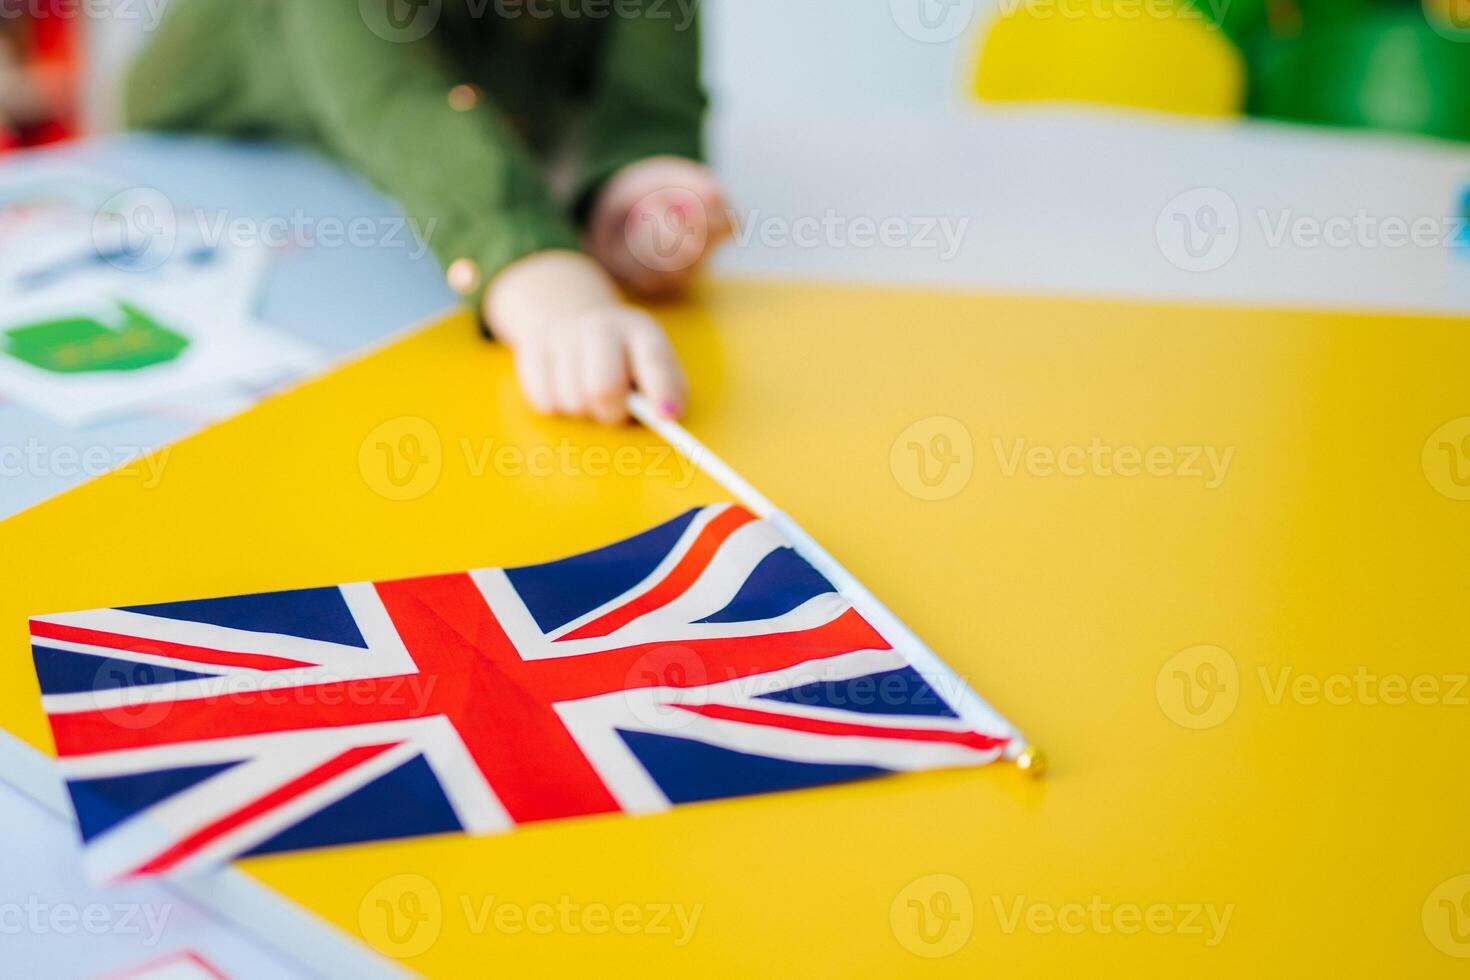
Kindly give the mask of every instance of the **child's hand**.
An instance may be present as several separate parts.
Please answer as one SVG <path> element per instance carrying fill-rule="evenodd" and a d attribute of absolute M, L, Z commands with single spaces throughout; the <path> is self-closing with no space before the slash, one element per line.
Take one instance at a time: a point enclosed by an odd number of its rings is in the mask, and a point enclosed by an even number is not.
<path fill-rule="evenodd" d="M 702 164 L 678 157 L 654 157 L 629 165 L 609 179 L 599 195 L 589 219 L 587 247 L 596 259 L 624 286 L 647 297 L 663 297 L 679 291 L 718 244 L 731 233 L 732 227 L 723 193 L 713 173 Z"/>
<path fill-rule="evenodd" d="M 631 387 L 637 387 L 667 417 L 680 415 L 688 398 L 684 373 L 661 326 L 649 314 L 621 303 L 615 285 L 595 261 L 573 252 L 549 251 L 528 256 L 498 274 L 485 294 L 484 315 L 494 334 L 513 348 L 518 379 L 528 401 L 541 413 L 591 417 L 607 425 L 627 421 L 625 399 Z"/>

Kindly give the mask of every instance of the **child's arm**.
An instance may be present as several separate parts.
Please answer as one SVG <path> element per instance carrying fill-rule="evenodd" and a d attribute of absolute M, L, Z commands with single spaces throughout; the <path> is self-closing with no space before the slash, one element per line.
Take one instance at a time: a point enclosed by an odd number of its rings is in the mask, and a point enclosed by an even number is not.
<path fill-rule="evenodd" d="M 278 0 L 290 6 L 287 34 L 313 113 L 335 149 L 401 202 L 448 271 L 451 285 L 475 305 L 494 334 L 513 348 L 520 385 L 531 404 L 541 412 L 591 416 L 608 424 L 624 420 L 626 393 L 634 383 L 669 415 L 678 414 L 686 400 L 682 373 L 662 330 L 651 317 L 622 303 L 611 277 L 590 258 L 577 252 L 580 236 L 552 196 L 536 162 L 486 94 L 458 90 L 455 105 L 449 95 L 456 85 L 431 38 L 403 43 L 387 42 L 365 29 L 356 4 L 339 0 Z"/>
<path fill-rule="evenodd" d="M 711 172 L 703 165 L 703 121 L 708 102 L 700 77 L 700 30 L 696 6 L 655 0 L 631 0 L 609 24 L 610 33 L 598 74 L 581 198 L 588 218 L 587 241 L 590 251 L 622 284 L 644 295 L 665 295 L 681 286 L 730 229 L 723 192 Z"/>
<path fill-rule="evenodd" d="M 647 313 L 619 304 L 615 282 L 644 295 L 664 295 L 682 284 L 729 228 L 719 186 L 702 163 L 702 124 L 707 101 L 699 78 L 699 25 L 676 4 L 636 0 L 636 11 L 623 4 L 611 22 L 597 77 L 578 209 L 587 216 L 587 246 L 595 260 L 561 251 L 528 257 L 500 273 L 487 292 L 485 315 L 495 332 L 515 348 L 518 375 L 530 401 L 543 411 L 590 415 L 607 424 L 625 419 L 625 393 L 633 383 L 666 415 L 679 415 L 688 399 L 685 377 L 663 331 Z"/>
<path fill-rule="evenodd" d="M 514 348 L 522 385 L 537 408 L 616 421 L 622 418 L 622 396 L 632 383 L 672 414 L 685 403 L 684 381 L 666 338 L 651 318 L 622 304 L 609 272 L 621 250 L 592 248 L 601 263 L 578 253 L 579 233 L 551 196 L 536 162 L 486 94 L 467 90 L 441 56 L 436 35 L 399 41 L 386 20 L 375 33 L 366 21 L 396 0 L 276 0 L 259 6 L 232 0 L 177 0 L 129 81 L 128 110 L 133 125 L 232 132 L 263 131 L 317 138 L 399 201 L 449 272 L 450 283 L 481 311 L 494 333 Z M 618 19 L 612 25 L 591 142 L 597 174 L 586 182 L 587 200 L 602 216 L 664 169 L 661 164 L 624 165 L 644 152 L 697 153 L 703 97 L 698 88 L 694 33 L 665 31 L 674 23 Z M 638 66 L 646 63 L 672 82 L 667 92 L 638 81 Z M 678 108 L 651 103 L 679 90 Z M 620 226 L 603 240 L 625 245 Z M 621 273 L 617 278 L 636 289 L 644 285 Z"/>
<path fill-rule="evenodd" d="M 631 10 L 626 2 L 619 5 L 619 15 L 612 18 L 597 77 L 582 184 L 584 196 L 591 196 L 620 170 L 639 161 L 656 157 L 703 158 L 702 128 L 708 101 L 700 77 L 700 26 L 692 10 L 681 14 L 682 5 L 659 0 L 633 0 Z"/>
<path fill-rule="evenodd" d="M 368 28 L 358 3 L 341 0 L 277 0 L 283 17 L 286 53 L 301 84 L 300 96 L 329 147 L 398 200 L 451 275 L 452 285 L 476 305 L 485 283 L 514 261 L 543 250 L 578 248 L 578 235 L 548 190 L 537 163 L 487 94 L 463 88 L 442 57 L 432 35 L 414 41 L 387 40 Z"/>

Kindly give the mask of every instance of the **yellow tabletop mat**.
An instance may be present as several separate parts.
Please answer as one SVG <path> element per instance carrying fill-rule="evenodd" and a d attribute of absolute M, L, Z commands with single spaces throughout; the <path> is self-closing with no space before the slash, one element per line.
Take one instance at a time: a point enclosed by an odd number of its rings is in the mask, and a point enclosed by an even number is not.
<path fill-rule="evenodd" d="M 1020 976 L 1095 975 L 1234 977 L 1267 964 L 1272 974 L 1457 976 L 1470 949 L 1467 860 L 1466 554 L 1470 539 L 1470 334 L 1462 321 L 723 282 L 664 314 L 694 378 L 690 428 L 816 536 L 1052 758 L 1050 778 L 1031 783 L 1007 765 L 686 807 L 658 817 L 587 819 L 475 840 L 456 836 L 248 859 L 243 870 L 415 970 L 434 975 Z M 509 356 L 456 316 L 137 464 L 0 524 L 8 580 L 0 593 L 0 720 L 24 740 L 51 750 L 25 640 L 27 614 L 395 577 L 553 559 L 628 535 L 726 493 L 670 456 L 651 434 L 533 418 L 514 389 Z"/>

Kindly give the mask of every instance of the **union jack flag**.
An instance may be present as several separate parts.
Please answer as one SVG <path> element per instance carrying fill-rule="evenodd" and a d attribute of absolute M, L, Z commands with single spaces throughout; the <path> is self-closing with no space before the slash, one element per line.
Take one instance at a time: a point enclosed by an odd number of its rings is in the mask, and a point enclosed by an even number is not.
<path fill-rule="evenodd" d="M 956 713 L 935 675 L 926 676 L 795 550 L 776 526 L 735 505 L 699 508 L 635 537 L 576 557 L 534 566 L 41 616 L 31 620 L 33 655 L 46 710 L 94 875 L 105 880 L 208 868 L 233 857 L 440 832 L 492 833 L 535 821 L 594 814 L 656 812 L 676 804 L 838 782 L 898 771 L 985 764 L 1002 754 L 1011 731 L 982 731 Z"/>

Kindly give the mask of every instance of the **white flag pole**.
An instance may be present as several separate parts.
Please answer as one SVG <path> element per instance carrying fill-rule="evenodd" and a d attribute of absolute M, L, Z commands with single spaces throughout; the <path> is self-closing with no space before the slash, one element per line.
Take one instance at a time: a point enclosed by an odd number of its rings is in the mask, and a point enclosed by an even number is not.
<path fill-rule="evenodd" d="M 922 676 L 951 703 L 962 718 L 984 733 L 1008 736 L 1003 756 L 1037 777 L 1045 770 L 1045 760 L 1040 750 L 1030 744 L 1020 730 L 994 709 L 883 603 L 800 526 L 677 422 L 659 415 L 643 395 L 634 393 L 628 399 L 629 412 L 641 423 L 660 436 L 731 493 L 756 516 L 773 522 L 791 542 L 799 554 L 835 585 L 867 621 L 896 648 L 906 653 Z"/>

